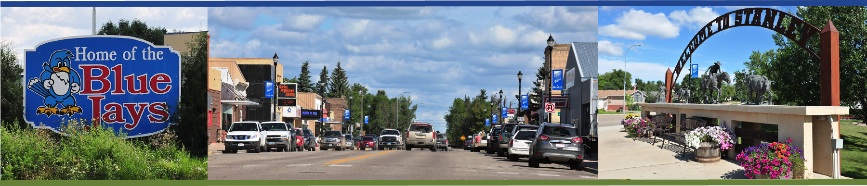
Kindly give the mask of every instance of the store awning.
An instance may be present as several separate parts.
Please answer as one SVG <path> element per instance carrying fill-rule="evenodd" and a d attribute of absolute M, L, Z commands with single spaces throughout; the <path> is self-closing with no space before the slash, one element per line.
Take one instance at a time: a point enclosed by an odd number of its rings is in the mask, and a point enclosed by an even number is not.
<path fill-rule="evenodd" d="M 255 102 L 249 101 L 231 100 L 221 100 L 222 105 L 223 104 L 236 105 L 258 105 L 260 104 Z"/>

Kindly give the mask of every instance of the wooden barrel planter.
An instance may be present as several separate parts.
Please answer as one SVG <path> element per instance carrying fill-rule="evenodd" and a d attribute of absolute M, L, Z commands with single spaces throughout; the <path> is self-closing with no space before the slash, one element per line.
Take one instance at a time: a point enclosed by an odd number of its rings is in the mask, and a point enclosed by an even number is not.
<path fill-rule="evenodd" d="M 698 145 L 700 146 L 695 151 L 695 157 L 697 162 L 702 163 L 712 163 L 719 162 L 721 158 L 720 151 L 719 147 L 718 147 L 712 143 L 708 142 L 702 142 Z"/>

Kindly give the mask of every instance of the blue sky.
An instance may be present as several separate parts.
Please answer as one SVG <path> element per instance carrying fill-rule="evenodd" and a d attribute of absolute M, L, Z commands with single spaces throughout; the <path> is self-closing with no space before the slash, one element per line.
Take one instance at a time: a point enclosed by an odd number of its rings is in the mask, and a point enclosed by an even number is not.
<path fill-rule="evenodd" d="M 477 95 L 480 89 L 486 89 L 489 94 L 503 90 L 505 96 L 517 106 L 517 101 L 511 95 L 518 95 L 518 83 L 516 75 L 521 70 L 524 74 L 522 91 L 526 92 L 530 90 L 536 69 L 542 66 L 544 49 L 550 33 L 560 43 L 597 41 L 597 7 L 352 7 L 254 8 L 243 7 L 239 8 L 209 8 L 208 15 L 211 38 L 210 57 L 230 57 L 271 58 L 275 52 L 280 56 L 286 77 L 298 76 L 302 61 L 309 61 L 314 81 L 318 81 L 318 74 L 325 65 L 331 73 L 339 60 L 348 75 L 350 83 L 361 83 L 373 91 L 385 90 L 390 97 L 403 92 L 411 92 L 414 103 L 419 105 L 417 120 L 433 123 L 438 130 L 446 129 L 443 117 L 454 98 Z"/>
<path fill-rule="evenodd" d="M 642 44 L 629 50 L 626 59 L 626 70 L 632 74 L 634 78 L 654 81 L 663 80 L 666 69 L 674 69 L 679 58 L 688 43 L 697 32 L 699 28 L 720 15 L 739 9 L 748 7 L 695 7 L 680 6 L 676 7 L 600 7 L 599 12 L 599 68 L 600 74 L 617 69 L 623 69 L 624 53 L 630 45 Z M 765 51 L 777 48 L 771 37 L 775 32 L 761 27 L 739 27 L 726 30 L 707 39 L 694 53 L 692 59 L 692 64 L 699 64 L 699 72 L 704 73 L 710 65 L 717 61 L 721 62 L 723 71 L 730 73 L 744 68 L 743 62 L 748 61 L 752 51 Z M 778 10 L 789 11 L 794 15 L 795 7 L 770 7 Z M 689 73 L 686 66 L 680 77 Z"/>

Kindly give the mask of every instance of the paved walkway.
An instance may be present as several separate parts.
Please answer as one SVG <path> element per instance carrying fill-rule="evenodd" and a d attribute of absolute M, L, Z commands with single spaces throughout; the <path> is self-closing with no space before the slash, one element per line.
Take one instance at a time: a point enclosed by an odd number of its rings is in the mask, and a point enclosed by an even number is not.
<path fill-rule="evenodd" d="M 724 159 L 715 163 L 699 163 L 694 161 L 694 154 L 689 149 L 685 157 L 681 157 L 679 153 L 682 146 L 666 143 L 664 148 L 660 150 L 661 142 L 651 145 L 649 139 L 633 141 L 620 126 L 609 126 L 599 128 L 600 143 L 599 156 L 599 179 L 747 179 L 738 161 Z M 831 178 L 814 172 L 814 179 L 829 179 Z"/>

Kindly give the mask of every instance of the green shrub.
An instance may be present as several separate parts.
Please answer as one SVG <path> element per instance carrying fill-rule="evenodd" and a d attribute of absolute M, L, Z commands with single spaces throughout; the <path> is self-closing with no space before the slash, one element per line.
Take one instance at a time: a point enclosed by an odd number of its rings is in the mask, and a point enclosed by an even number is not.
<path fill-rule="evenodd" d="M 2 179 L 49 180 L 144 180 L 148 179 L 195 180 L 203 180 L 207 178 L 207 158 L 193 158 L 183 149 L 179 148 L 172 144 L 167 145 L 154 143 L 150 144 L 135 140 L 125 139 L 124 134 L 120 134 L 104 124 L 93 126 L 82 125 L 85 121 L 67 121 L 60 134 L 44 129 L 20 129 L 3 127 L 0 132 L 2 152 L 0 167 L 2 167 Z M 164 132 L 157 135 L 166 136 L 175 136 L 169 132 Z M 175 140 L 162 140 L 166 143 L 174 143 Z"/>

